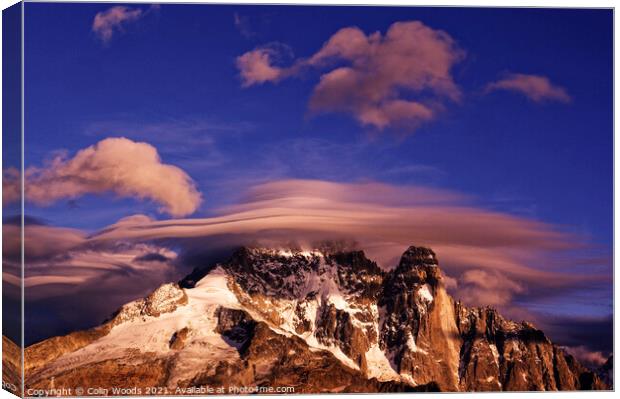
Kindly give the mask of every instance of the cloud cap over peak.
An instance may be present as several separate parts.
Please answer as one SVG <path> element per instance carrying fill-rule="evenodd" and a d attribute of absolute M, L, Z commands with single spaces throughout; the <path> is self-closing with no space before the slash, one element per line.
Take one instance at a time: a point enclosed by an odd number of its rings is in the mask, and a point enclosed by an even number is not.
<path fill-rule="evenodd" d="M 538 103 L 549 101 L 553 101 L 567 103 L 573 100 L 565 88 L 552 84 L 549 78 L 539 75 L 533 75 L 517 73 L 510 73 L 504 78 L 494 82 L 489 83 L 486 88 L 487 92 L 499 90 L 506 90 L 518 92 L 524 95 L 531 100 Z"/>
<path fill-rule="evenodd" d="M 77 152 L 74 157 L 68 159 L 64 156 L 58 156 L 43 167 L 30 167 L 26 169 L 24 178 L 25 196 L 26 200 L 41 205 L 48 205 L 62 198 L 75 198 L 91 193 L 98 194 L 112 192 L 119 196 L 152 200 L 160 205 L 160 211 L 176 217 L 183 216 L 193 213 L 202 201 L 201 195 L 197 190 L 193 181 L 183 170 L 175 166 L 162 163 L 156 148 L 146 142 L 137 142 L 124 138 L 108 138 Z M 9 202 L 18 200 L 20 177 L 7 179 L 5 175 L 3 187 L 5 193 L 4 200 Z"/>
<path fill-rule="evenodd" d="M 367 255 L 385 269 L 394 267 L 407 247 L 414 245 L 431 247 L 436 252 L 453 296 L 469 305 L 494 305 L 510 317 L 517 317 L 532 304 L 565 299 L 567 294 L 579 292 L 588 286 L 592 290 L 611 289 L 609 274 L 601 269 L 595 271 L 578 263 L 589 258 L 589 252 L 580 252 L 582 238 L 561 230 L 557 226 L 476 206 L 474 199 L 459 193 L 420 186 L 402 186 L 370 181 L 348 183 L 317 180 L 288 179 L 271 181 L 251 186 L 235 205 L 219 208 L 211 217 L 162 220 L 156 220 L 144 215 L 128 216 L 92 234 L 67 228 L 32 225 L 26 227 L 25 244 L 32 259 L 28 259 L 26 274 L 33 277 L 27 284 L 41 286 L 36 291 L 40 296 L 72 295 L 70 288 L 102 286 L 103 276 L 125 272 L 153 279 L 153 265 L 162 273 L 182 273 L 192 267 L 212 264 L 216 257 L 242 245 L 282 247 L 293 245 L 310 250 L 327 241 L 350 244 L 365 251 Z M 18 241 L 6 243 L 4 257 L 12 262 L 4 273 L 18 283 L 20 247 Z M 135 289 L 133 279 L 121 290 L 126 293 Z M 541 322 L 528 315 L 525 319 Z M 595 264 L 605 266 L 602 259 Z M 566 335 L 561 330 L 556 336 Z"/>

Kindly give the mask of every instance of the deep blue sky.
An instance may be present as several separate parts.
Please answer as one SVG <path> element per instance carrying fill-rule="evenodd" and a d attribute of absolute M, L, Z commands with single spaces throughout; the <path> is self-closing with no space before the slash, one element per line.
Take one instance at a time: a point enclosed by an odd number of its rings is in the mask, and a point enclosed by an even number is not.
<path fill-rule="evenodd" d="M 274 174 L 351 181 L 368 178 L 389 182 L 427 184 L 472 194 L 500 210 L 523 214 L 593 235 L 596 242 L 609 246 L 612 238 L 612 12 L 604 10 L 292 7 L 164 6 L 115 37 L 104 47 L 90 30 L 95 13 L 109 8 L 110 4 L 26 4 L 26 165 L 39 164 L 52 150 L 65 149 L 71 153 L 110 135 L 123 135 L 153 143 L 166 161 L 183 167 L 198 183 L 206 198 L 200 213 L 229 200 L 231 193 L 218 190 L 218 182 L 234 175 L 256 179 Z M 339 28 L 356 25 L 366 32 L 385 31 L 392 22 L 418 19 L 430 27 L 448 32 L 466 52 L 465 60 L 455 66 L 454 77 L 466 95 L 461 104 L 452 104 L 440 117 L 406 138 L 388 134 L 372 135 L 348 116 L 335 114 L 308 117 L 307 102 L 316 78 L 241 89 L 234 58 L 260 44 L 276 42 L 288 44 L 296 56 L 310 56 Z M 574 102 L 537 104 L 509 91 L 482 94 L 483 85 L 508 71 L 544 75 L 568 90 Z M 31 210 L 55 223 L 93 229 L 109 223 L 109 215 L 78 217 L 80 210 L 63 203 L 51 208 Z M 289 155 L 283 146 L 312 144 L 333 150 L 318 164 L 300 166 L 298 158 L 308 151 Z M 179 124 L 191 130 L 205 145 L 188 144 L 173 131 Z M 235 12 L 246 18 L 254 34 L 248 40 L 233 24 Z M 174 145 L 158 145 L 161 138 L 144 126 L 166 126 Z M 109 212 L 124 216 L 136 202 L 116 200 Z M 257 156 L 278 158 L 278 171 L 267 161 L 257 166 Z M 94 198 L 77 201 L 87 207 L 103 200 Z"/>
<path fill-rule="evenodd" d="M 26 4 L 25 38 L 26 78 L 25 105 L 26 166 L 39 165 L 59 149 L 71 154 L 108 136 L 124 136 L 156 145 L 164 161 L 182 167 L 195 181 L 206 199 L 194 216 L 208 215 L 220 206 L 235 203 L 247 185 L 277 178 L 311 178 L 347 182 L 373 180 L 401 185 L 414 184 L 447 189 L 475 196 L 477 205 L 558 225 L 564 230 L 584 235 L 611 257 L 613 208 L 612 11 L 597 10 L 322 7 L 254 7 L 165 5 L 128 27 L 104 46 L 91 29 L 95 13 L 111 8 L 111 4 Z M 261 44 L 280 42 L 290 47 L 294 57 L 310 57 L 338 29 L 355 25 L 365 32 L 384 31 L 395 21 L 417 20 L 448 33 L 465 52 L 465 58 L 453 68 L 453 77 L 464 93 L 461 103 L 450 103 L 439 117 L 411 134 L 377 133 L 359 126 L 348 114 L 309 115 L 306 107 L 319 74 L 242 89 L 235 58 Z M 27 213 L 55 224 L 94 231 L 130 214 L 145 213 L 162 219 L 152 204 L 106 196 L 86 196 L 70 202 L 64 200 L 48 207 L 27 206 Z M 509 72 L 543 75 L 565 88 L 573 99 L 571 103 L 551 102 L 538 104 L 512 91 L 483 92 L 485 85 Z M 235 13 L 244 18 L 252 34 L 244 35 L 234 24 Z M 610 313 L 610 302 L 605 301 L 599 313 Z"/>

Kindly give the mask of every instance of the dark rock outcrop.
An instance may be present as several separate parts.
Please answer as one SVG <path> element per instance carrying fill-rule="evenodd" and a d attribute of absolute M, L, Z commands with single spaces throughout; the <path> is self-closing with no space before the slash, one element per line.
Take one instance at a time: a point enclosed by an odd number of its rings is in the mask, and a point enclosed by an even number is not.
<path fill-rule="evenodd" d="M 611 355 L 604 364 L 597 369 L 596 372 L 600 379 L 603 381 L 606 386 L 613 387 L 613 355 Z"/>

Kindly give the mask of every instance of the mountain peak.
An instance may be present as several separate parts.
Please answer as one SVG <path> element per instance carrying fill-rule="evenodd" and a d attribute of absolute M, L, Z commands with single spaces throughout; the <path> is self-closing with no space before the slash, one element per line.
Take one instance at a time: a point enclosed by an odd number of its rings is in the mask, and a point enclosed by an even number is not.
<path fill-rule="evenodd" d="M 413 266 L 426 265 L 437 266 L 438 264 L 437 258 L 435 253 L 432 249 L 425 247 L 410 246 L 403 254 L 400 260 L 399 267 L 409 267 Z"/>
<path fill-rule="evenodd" d="M 338 247 L 316 250 L 244 247 L 237 250 L 229 260 L 191 274 L 183 285 L 164 284 L 147 297 L 126 304 L 112 321 L 92 330 L 53 338 L 27 348 L 25 355 L 29 387 L 46 388 L 53 380 L 57 387 L 74 383 L 75 375 L 105 384 L 121 376 L 145 376 L 139 382 L 149 386 L 162 383 L 169 387 L 188 387 L 208 385 L 240 385 L 268 380 L 292 381 L 303 392 L 333 392 L 337 389 L 353 392 L 380 392 L 396 390 L 499 391 L 602 389 L 608 387 L 597 374 L 566 354 L 531 324 L 509 321 L 491 308 L 468 308 L 450 297 L 441 283 L 441 274 L 435 253 L 429 248 L 411 246 L 403 253 L 399 265 L 390 272 L 383 271 L 361 251 Z M 110 373 L 106 361 L 121 359 L 126 368 Z M 609 370 L 600 370 L 599 375 L 610 376 Z"/>
<path fill-rule="evenodd" d="M 438 261 L 435 252 L 429 248 L 425 247 L 410 246 L 402 255 L 399 264 L 395 270 L 393 271 L 394 275 L 407 276 L 407 280 L 413 282 L 423 283 L 427 282 L 436 287 L 442 278 L 440 270 L 438 266 Z"/>

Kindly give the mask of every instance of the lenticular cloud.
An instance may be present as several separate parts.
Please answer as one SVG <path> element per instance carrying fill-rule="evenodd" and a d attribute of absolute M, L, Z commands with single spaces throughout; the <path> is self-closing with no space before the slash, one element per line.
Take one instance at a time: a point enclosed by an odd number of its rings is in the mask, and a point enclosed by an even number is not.
<path fill-rule="evenodd" d="M 526 311 L 514 302 L 521 298 L 551 298 L 558 293 L 579 290 L 585 284 L 605 284 L 609 275 L 584 270 L 579 264 L 579 237 L 562 232 L 556 226 L 478 207 L 467 197 L 455 192 L 414 186 L 405 187 L 373 182 L 341 183 L 316 180 L 279 180 L 252 186 L 237 204 L 219 209 L 213 217 L 158 220 L 142 215 L 126 217 L 92 234 L 74 229 L 37 225 L 26 225 L 24 235 L 28 257 L 25 264 L 26 286 L 37 287 L 37 300 L 63 296 L 85 303 L 96 291 L 117 305 L 125 303 L 128 296 L 140 296 L 160 283 L 182 277 L 193 267 L 207 267 L 239 245 L 259 245 L 284 248 L 291 245 L 311 249 L 328 242 L 362 249 L 384 268 L 389 269 L 398 263 L 399 256 L 411 244 L 429 246 L 438 254 L 449 288 L 454 295 L 468 304 L 497 306 L 515 318 Z M 15 287 L 19 287 L 20 263 L 20 247 L 18 239 L 4 243 L 4 278 Z M 562 254 L 570 255 L 570 263 L 564 263 Z M 5 229 L 19 229 L 5 224 Z"/>

